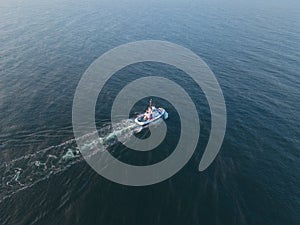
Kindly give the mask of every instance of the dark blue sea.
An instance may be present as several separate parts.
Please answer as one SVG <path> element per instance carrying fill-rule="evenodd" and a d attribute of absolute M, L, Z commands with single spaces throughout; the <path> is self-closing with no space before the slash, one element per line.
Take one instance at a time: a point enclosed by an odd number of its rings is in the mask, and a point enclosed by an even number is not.
<path fill-rule="evenodd" d="M 85 1 L 57 0 L 0 0 L 0 224 L 7 225 L 29 224 L 146 225 L 207 225 L 211 224 L 230 225 L 252 224 L 257 225 L 300 225 L 300 5 L 297 0 L 257 1 L 235 0 L 231 1 L 219 0 L 156 0 L 89 0 Z M 76 87 L 83 74 L 92 62 L 107 51 L 122 44 L 141 40 L 160 40 L 172 42 L 190 49 L 204 60 L 216 76 L 225 98 L 227 113 L 227 126 L 223 144 L 214 162 L 203 172 L 198 172 L 198 166 L 209 137 L 211 126 L 211 118 L 209 106 L 201 89 L 179 70 L 170 66 L 152 62 L 131 65 L 117 72 L 108 83 L 98 100 L 96 108 L 96 121 L 98 130 L 104 131 L 110 123 L 110 107 L 118 91 L 128 83 L 140 77 L 161 75 L 172 80 L 186 90 L 195 104 L 201 120 L 201 130 L 198 145 L 191 159 L 178 173 L 163 182 L 148 186 L 134 187 L 117 184 L 97 174 L 86 162 L 78 151 L 72 128 L 72 106 Z M 180 132 L 179 119 L 175 109 L 166 99 L 154 98 L 154 102 L 165 107 L 169 113 L 167 142 L 153 153 L 138 155 L 116 142 L 110 146 L 110 152 L 119 159 L 139 165 L 148 164 L 159 161 L 168 156 L 176 143 Z M 143 111 L 149 99 L 142 99 L 136 106 L 135 111 Z M 142 135 L 149 135 L 146 129 Z M 129 79 L 117 79 L 121 76 Z"/>

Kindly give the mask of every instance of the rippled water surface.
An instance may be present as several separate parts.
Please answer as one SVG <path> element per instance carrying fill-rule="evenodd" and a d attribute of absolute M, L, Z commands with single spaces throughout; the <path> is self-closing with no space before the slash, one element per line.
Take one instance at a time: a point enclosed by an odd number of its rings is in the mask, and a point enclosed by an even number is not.
<path fill-rule="evenodd" d="M 107 1 L 33 0 L 23 1 L 0 1 L 0 224 L 173 224 L 264 224 L 300 224 L 300 101 L 300 4 L 296 1 L 256 2 L 250 1 L 129 1 Z M 227 130 L 222 148 L 216 159 L 208 169 L 200 173 L 197 169 L 209 136 L 211 118 L 205 96 L 184 72 L 170 66 L 152 62 L 140 63 L 126 67 L 112 77 L 99 97 L 96 109 L 96 121 L 101 140 L 98 144 L 117 158 L 126 162 L 138 165 L 156 162 L 168 156 L 176 144 L 180 133 L 179 117 L 173 106 L 163 99 L 154 98 L 155 103 L 166 107 L 170 117 L 167 121 L 168 134 L 162 145 L 152 153 L 139 154 L 123 147 L 111 132 L 110 107 L 119 90 L 134 79 L 146 76 L 163 76 L 177 82 L 187 91 L 197 107 L 201 121 L 200 142 L 191 160 L 178 174 L 161 183 L 144 187 L 129 187 L 110 182 L 93 171 L 83 159 L 74 140 L 72 125 L 72 103 L 76 87 L 83 73 L 94 60 L 106 51 L 121 44 L 146 39 L 164 40 L 176 43 L 190 49 L 203 58 L 215 74 L 223 91 L 227 107 Z M 118 124 L 119 131 L 124 139 L 132 135 L 132 123 L 129 119 Z M 144 110 L 147 99 L 143 99 L 133 108 L 131 116 Z M 146 130 L 139 134 L 142 138 L 150 133 Z"/>

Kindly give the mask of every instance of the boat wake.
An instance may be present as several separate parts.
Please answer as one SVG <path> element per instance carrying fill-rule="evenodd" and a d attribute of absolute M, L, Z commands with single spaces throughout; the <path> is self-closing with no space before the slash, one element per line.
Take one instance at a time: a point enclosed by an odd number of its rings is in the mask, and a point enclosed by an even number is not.
<path fill-rule="evenodd" d="M 28 154 L 8 162 L 2 162 L 0 165 L 0 203 L 5 199 L 20 191 L 30 187 L 39 182 L 64 171 L 71 166 L 83 160 L 74 138 L 64 142 L 64 143 L 41 150 L 38 151 L 32 154 Z M 95 135 L 88 134 L 80 138 L 86 143 L 83 150 L 90 151 L 92 155 L 95 145 L 99 151 L 105 151 L 109 147 L 114 145 L 120 141 L 124 142 L 132 136 L 138 127 L 132 120 L 128 119 L 114 125 L 112 130 L 112 124 L 107 124 L 98 130 L 99 136 L 99 140 L 90 140 Z"/>

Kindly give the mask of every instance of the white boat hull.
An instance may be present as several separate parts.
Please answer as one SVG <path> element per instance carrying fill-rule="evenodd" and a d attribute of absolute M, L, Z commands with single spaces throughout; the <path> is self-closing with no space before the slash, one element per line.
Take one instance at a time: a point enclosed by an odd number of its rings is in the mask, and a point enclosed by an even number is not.
<path fill-rule="evenodd" d="M 134 121 L 137 125 L 142 126 L 148 125 L 149 124 L 161 118 L 167 119 L 168 118 L 168 114 L 165 109 L 161 108 L 158 108 L 158 114 L 151 119 L 147 120 L 142 119 L 144 118 L 144 114 L 142 114 L 138 115 L 136 119 Z"/>

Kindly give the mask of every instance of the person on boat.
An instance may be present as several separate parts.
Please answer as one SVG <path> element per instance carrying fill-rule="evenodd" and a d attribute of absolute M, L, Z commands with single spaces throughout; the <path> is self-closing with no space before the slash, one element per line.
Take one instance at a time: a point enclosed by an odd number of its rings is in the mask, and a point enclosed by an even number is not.
<path fill-rule="evenodd" d="M 149 114 L 145 113 L 143 118 L 145 122 L 146 121 L 150 118 L 148 118 L 148 115 Z"/>
<path fill-rule="evenodd" d="M 150 116 L 151 112 L 149 108 L 148 108 L 144 114 L 144 120 L 146 121 L 150 119 Z"/>
<path fill-rule="evenodd" d="M 152 107 L 153 109 L 152 104 L 152 99 L 150 99 L 149 104 L 149 118 L 151 121 L 152 117 Z"/>

